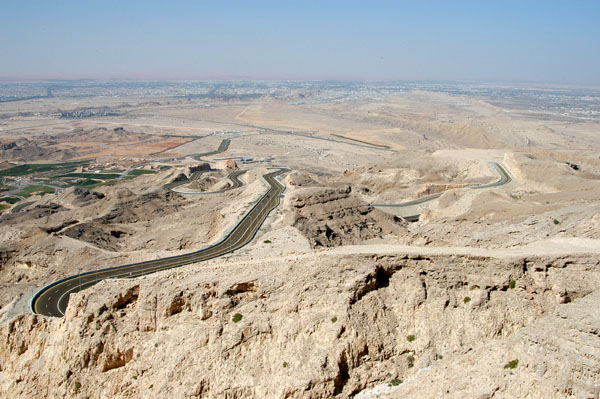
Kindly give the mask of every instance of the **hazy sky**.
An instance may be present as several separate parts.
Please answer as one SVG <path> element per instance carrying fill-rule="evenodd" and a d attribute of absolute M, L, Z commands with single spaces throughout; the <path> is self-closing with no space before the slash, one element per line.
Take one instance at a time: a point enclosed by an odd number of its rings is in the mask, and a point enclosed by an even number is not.
<path fill-rule="evenodd" d="M 600 1 L 535 1 L 531 0 L 427 1 L 325 1 L 259 1 L 210 1 L 96 0 L 58 1 L 0 0 L 0 77 L 17 78 L 70 78 L 88 77 L 111 78 L 169 78 L 349 79 L 456 80 L 522 81 L 600 84 Z"/>

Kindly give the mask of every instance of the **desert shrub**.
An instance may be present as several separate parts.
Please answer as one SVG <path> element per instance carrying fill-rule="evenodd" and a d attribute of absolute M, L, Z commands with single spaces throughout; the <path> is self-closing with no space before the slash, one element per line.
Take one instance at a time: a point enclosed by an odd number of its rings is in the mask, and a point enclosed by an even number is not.
<path fill-rule="evenodd" d="M 518 366 L 519 360 L 517 359 L 516 359 L 509 361 L 505 366 L 504 364 L 504 369 L 514 369 Z"/>
<path fill-rule="evenodd" d="M 408 342 L 412 342 L 415 341 L 416 338 L 415 335 L 408 335 L 406 338 Z"/>
<path fill-rule="evenodd" d="M 337 322 L 338 318 L 337 320 L 337 316 L 336 318 L 335 316 L 331 318 L 331 322 L 333 323 Z"/>
<path fill-rule="evenodd" d="M 402 384 L 403 381 L 399 379 L 396 378 L 394 379 L 390 382 L 391 387 L 392 386 L 397 386 L 401 384 Z"/>
<path fill-rule="evenodd" d="M 242 320 L 243 316 L 239 313 L 235 313 L 232 317 L 232 321 L 235 323 L 237 323 Z"/>
<path fill-rule="evenodd" d="M 512 289 L 514 289 L 516 286 L 516 281 L 514 280 L 510 280 L 509 284 L 509 288 Z"/>
<path fill-rule="evenodd" d="M 466 304 L 470 302 L 471 300 L 471 298 L 467 296 L 465 298 L 464 296 L 463 302 Z"/>

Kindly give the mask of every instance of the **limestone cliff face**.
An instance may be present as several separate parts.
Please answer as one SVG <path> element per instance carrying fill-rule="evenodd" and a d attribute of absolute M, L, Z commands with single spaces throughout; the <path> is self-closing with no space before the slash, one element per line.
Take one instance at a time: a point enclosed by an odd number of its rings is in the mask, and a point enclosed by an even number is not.
<path fill-rule="evenodd" d="M 380 384 L 404 379 L 412 397 L 432 397 L 458 380 L 464 383 L 452 392 L 474 393 L 472 386 L 488 386 L 499 397 L 512 397 L 512 383 L 489 384 L 489 379 L 513 371 L 520 386 L 519 393 L 550 391 L 535 388 L 541 386 L 561 387 L 548 397 L 565 397 L 587 391 L 596 381 L 600 362 L 594 351 L 588 357 L 583 349 L 572 352 L 567 340 L 560 341 L 564 332 L 554 331 L 548 317 L 563 317 L 569 336 L 585 336 L 587 348 L 599 348 L 597 307 L 589 305 L 588 313 L 572 314 L 578 303 L 588 302 L 599 285 L 598 260 L 588 257 L 498 259 L 472 256 L 335 255 L 320 252 L 252 260 L 219 260 L 139 279 L 104 281 L 94 288 L 72 296 L 66 316 L 61 320 L 29 315 L 12 319 L 0 327 L 0 396 L 10 398 L 61 398 L 65 396 L 99 398 L 316 398 L 347 397 Z M 413 387 L 429 383 L 430 375 L 419 370 L 441 368 L 446 379 L 433 375 L 439 389 L 422 395 Z M 519 367 L 528 367 L 526 375 L 502 366 L 514 358 L 520 358 Z M 528 369 L 532 358 L 546 362 L 550 381 L 545 380 L 544 368 Z M 550 365 L 553 359 L 561 359 L 561 371 Z M 534 346 L 538 327 L 546 332 Z M 462 369 L 477 371 L 471 381 Z"/>

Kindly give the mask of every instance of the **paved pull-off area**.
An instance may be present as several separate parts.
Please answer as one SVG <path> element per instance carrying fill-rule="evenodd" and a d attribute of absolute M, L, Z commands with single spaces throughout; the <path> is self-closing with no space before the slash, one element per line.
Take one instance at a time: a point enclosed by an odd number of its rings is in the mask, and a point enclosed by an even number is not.
<path fill-rule="evenodd" d="M 61 317 L 65 312 L 69 299 L 69 294 L 92 286 L 104 279 L 117 278 L 132 278 L 193 263 L 204 261 L 224 255 L 242 247 L 250 242 L 270 212 L 279 204 L 281 195 L 286 187 L 275 178 L 279 175 L 288 171 L 289 169 L 281 168 L 262 176 L 269 185 L 269 189 L 242 219 L 238 223 L 228 235 L 216 244 L 204 249 L 183 255 L 132 264 L 79 274 L 55 282 L 43 288 L 35 294 L 31 301 L 31 308 L 34 313 L 50 316 Z"/>

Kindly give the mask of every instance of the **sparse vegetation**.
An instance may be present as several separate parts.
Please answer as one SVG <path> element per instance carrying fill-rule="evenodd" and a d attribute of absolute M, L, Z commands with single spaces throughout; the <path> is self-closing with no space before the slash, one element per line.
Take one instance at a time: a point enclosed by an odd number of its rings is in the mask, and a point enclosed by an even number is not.
<path fill-rule="evenodd" d="M 283 368 L 287 368 L 288 364 L 287 362 L 283 362 L 283 366 L 282 364 Z"/>
<path fill-rule="evenodd" d="M 519 360 L 517 359 L 516 359 L 509 361 L 505 366 L 504 364 L 504 369 L 514 369 L 518 366 Z"/>
<path fill-rule="evenodd" d="M 561 223 L 560 222 L 558 219 L 554 219 L 553 222 L 556 226 L 557 225 Z"/>
<path fill-rule="evenodd" d="M 463 302 L 466 304 L 470 302 L 471 300 L 471 298 L 467 296 L 465 298 L 464 296 Z"/>
<path fill-rule="evenodd" d="M 408 342 L 412 342 L 415 341 L 416 338 L 415 335 L 408 335 L 406 338 Z"/>
<path fill-rule="evenodd" d="M 412 355 L 407 358 L 408 364 L 408 368 L 410 368 L 414 367 L 414 363 L 415 359 Z"/>
<path fill-rule="evenodd" d="M 153 389 L 153 385 L 152 383 L 149 387 L 149 389 Z"/>
<path fill-rule="evenodd" d="M 401 384 L 402 384 L 403 381 L 399 379 L 396 378 L 394 379 L 390 382 L 390 386 L 397 386 Z"/>
<path fill-rule="evenodd" d="M 232 321 L 235 323 L 237 323 L 242 320 L 243 316 L 239 313 L 235 313 L 232 317 Z"/>
<path fill-rule="evenodd" d="M 331 318 L 331 322 L 334 323 L 338 322 L 336 321 L 338 320 L 336 316 L 335 316 Z"/>
<path fill-rule="evenodd" d="M 51 164 L 26 164 L 20 165 L 4 170 L 0 171 L 0 176 L 22 176 L 37 173 L 49 172 L 51 171 L 65 169 L 66 172 L 69 169 L 73 170 L 79 166 L 89 164 L 89 161 L 79 161 L 77 162 L 70 162 Z"/>
<path fill-rule="evenodd" d="M 514 280 L 510 280 L 509 284 L 509 288 L 512 289 L 514 289 L 516 286 L 516 281 Z"/>
<path fill-rule="evenodd" d="M 81 387 L 81 383 L 79 381 L 75 381 L 74 386 L 74 391 L 77 392 L 78 392 Z"/>
<path fill-rule="evenodd" d="M 270 244 L 273 243 L 269 240 L 264 240 L 263 243 L 266 244 Z"/>
<path fill-rule="evenodd" d="M 77 178 L 94 179 L 98 179 L 105 180 L 114 179 L 120 177 L 120 175 L 119 174 L 109 173 L 69 173 L 61 175 L 56 177 L 66 177 Z"/>

